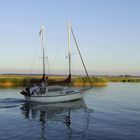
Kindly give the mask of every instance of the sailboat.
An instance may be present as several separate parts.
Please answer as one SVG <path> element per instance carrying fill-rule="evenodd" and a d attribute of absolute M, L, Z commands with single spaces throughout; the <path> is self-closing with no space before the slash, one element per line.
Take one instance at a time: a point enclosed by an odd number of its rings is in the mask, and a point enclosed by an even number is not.
<path fill-rule="evenodd" d="M 83 60 L 77 43 L 76 40 L 74 33 L 70 24 L 69 22 L 68 25 L 68 54 L 69 70 L 69 74 L 67 78 L 63 81 L 56 82 L 51 84 L 51 86 L 48 85 L 48 78 L 46 78 L 45 69 L 45 51 L 44 46 L 45 48 L 44 41 L 44 31 L 45 29 L 42 25 L 40 32 L 42 42 L 42 46 L 43 64 L 43 73 L 42 78 L 38 84 L 34 84 L 33 86 L 29 86 L 24 89 L 20 92 L 23 96 L 24 95 L 26 101 L 46 103 L 64 102 L 67 101 L 75 100 L 79 99 L 83 97 L 83 95 L 82 93 L 92 87 L 80 88 L 74 88 L 70 86 L 69 87 L 59 86 L 52 86 L 53 84 L 60 83 L 71 83 L 71 60 L 70 43 L 70 30 L 74 38 L 76 45 L 77 48 L 81 59 L 86 73 L 90 83 L 90 79 L 87 71 Z"/>

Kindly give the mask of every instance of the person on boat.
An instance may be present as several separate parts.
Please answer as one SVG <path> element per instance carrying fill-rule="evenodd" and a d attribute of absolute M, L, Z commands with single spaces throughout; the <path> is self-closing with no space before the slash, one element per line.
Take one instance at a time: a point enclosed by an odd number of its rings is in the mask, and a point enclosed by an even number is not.
<path fill-rule="evenodd" d="M 43 94 L 46 92 L 46 86 L 45 82 L 42 82 L 41 85 L 40 89 L 40 93 Z"/>
<path fill-rule="evenodd" d="M 40 88 L 40 87 L 35 84 L 34 84 L 32 88 L 30 88 L 30 91 L 31 95 L 37 94 L 39 92 Z"/>

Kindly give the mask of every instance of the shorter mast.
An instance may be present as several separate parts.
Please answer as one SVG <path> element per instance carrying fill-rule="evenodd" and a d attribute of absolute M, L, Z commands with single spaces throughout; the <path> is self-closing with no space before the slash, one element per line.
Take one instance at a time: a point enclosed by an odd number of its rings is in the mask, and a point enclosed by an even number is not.
<path fill-rule="evenodd" d="M 69 21 L 67 27 L 68 25 L 67 29 L 68 27 L 68 54 L 69 68 L 69 76 L 71 76 L 71 59 L 70 46 L 70 24 Z"/>
<path fill-rule="evenodd" d="M 78 44 L 76 40 L 76 38 L 73 31 L 72 27 L 70 28 L 75 42 L 77 49 L 81 59 L 83 65 L 87 76 L 90 84 L 91 86 L 91 81 L 88 73 L 84 62 L 79 48 L 78 45 Z"/>
<path fill-rule="evenodd" d="M 46 27 L 42 26 L 39 34 L 41 37 L 42 47 L 42 51 L 43 59 L 42 57 L 43 61 L 43 72 L 42 81 L 44 81 L 44 83 L 46 79 L 45 76 L 45 49 L 44 36 L 44 32 L 45 28 Z"/>

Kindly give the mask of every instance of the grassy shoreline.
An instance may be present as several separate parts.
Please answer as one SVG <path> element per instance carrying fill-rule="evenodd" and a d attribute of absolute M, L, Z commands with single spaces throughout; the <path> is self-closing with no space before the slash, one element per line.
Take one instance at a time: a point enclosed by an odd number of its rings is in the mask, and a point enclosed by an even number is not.
<path fill-rule="evenodd" d="M 27 86 L 30 82 L 30 80 L 37 80 L 41 78 L 41 75 L 0 75 L 0 87 L 23 87 Z M 135 83 L 140 82 L 140 76 L 92 76 L 90 77 L 91 83 L 91 85 L 94 86 L 105 86 L 109 83 L 107 82 L 131 82 Z M 79 76 L 73 76 L 72 79 L 72 86 L 80 87 L 81 86 L 88 86 L 90 85 L 88 81 L 87 77 L 81 76 L 83 77 Z M 66 76 L 49 76 L 49 81 L 58 81 L 62 80 L 66 78 Z"/>
<path fill-rule="evenodd" d="M 119 76 L 103 76 L 101 77 L 107 80 L 105 81 L 112 82 L 121 82 L 125 83 L 126 82 L 135 83 L 139 83 L 140 81 L 140 76 L 133 76 L 125 75 L 121 75 Z"/>
<path fill-rule="evenodd" d="M 23 87 L 27 86 L 30 82 L 30 80 L 37 80 L 41 79 L 41 76 L 39 75 L 27 75 L 29 76 L 25 75 L 0 75 L 0 87 Z M 72 78 L 72 86 L 77 86 L 75 87 L 84 86 L 88 86 L 90 85 L 89 83 L 87 78 L 85 77 L 75 76 L 73 77 Z M 103 86 L 107 85 L 107 83 L 105 79 L 97 77 L 92 77 L 90 78 L 91 80 L 92 85 L 91 83 L 91 85 L 96 86 Z M 55 82 L 53 81 L 60 81 L 66 78 L 66 76 L 50 76 L 49 78 L 49 82 L 51 81 Z"/>

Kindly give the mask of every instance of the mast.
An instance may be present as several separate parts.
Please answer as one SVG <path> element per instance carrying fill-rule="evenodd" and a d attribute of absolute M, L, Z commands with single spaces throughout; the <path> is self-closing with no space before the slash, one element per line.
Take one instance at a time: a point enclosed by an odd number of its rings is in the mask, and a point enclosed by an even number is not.
<path fill-rule="evenodd" d="M 66 56 L 68 59 L 69 70 L 69 74 L 67 78 L 68 79 L 66 79 L 62 81 L 57 81 L 59 82 L 55 81 L 57 82 L 52 82 L 50 83 L 51 85 L 54 84 L 69 83 L 71 86 L 71 58 L 70 45 L 70 32 L 71 34 L 70 29 L 70 24 L 68 21 L 67 26 L 68 40 L 68 51 L 67 49 L 68 53 Z"/>
<path fill-rule="evenodd" d="M 75 42 L 78 52 L 80 56 L 80 58 L 82 62 L 84 68 L 89 81 L 89 82 L 91 86 L 91 81 L 88 73 L 84 62 L 79 48 L 78 45 L 77 40 L 76 42 L 76 38 L 73 31 L 72 27 L 70 28 Z"/>
<path fill-rule="evenodd" d="M 40 32 L 42 45 L 42 51 L 43 59 L 42 57 L 43 61 L 43 65 L 42 63 L 43 69 L 43 75 L 42 80 L 45 81 L 45 49 L 44 36 L 45 27 L 43 26 L 42 25 Z"/>
<path fill-rule="evenodd" d="M 69 21 L 67 26 L 68 30 L 68 54 L 69 68 L 69 74 L 71 77 L 71 59 L 70 46 L 70 25 Z"/>

